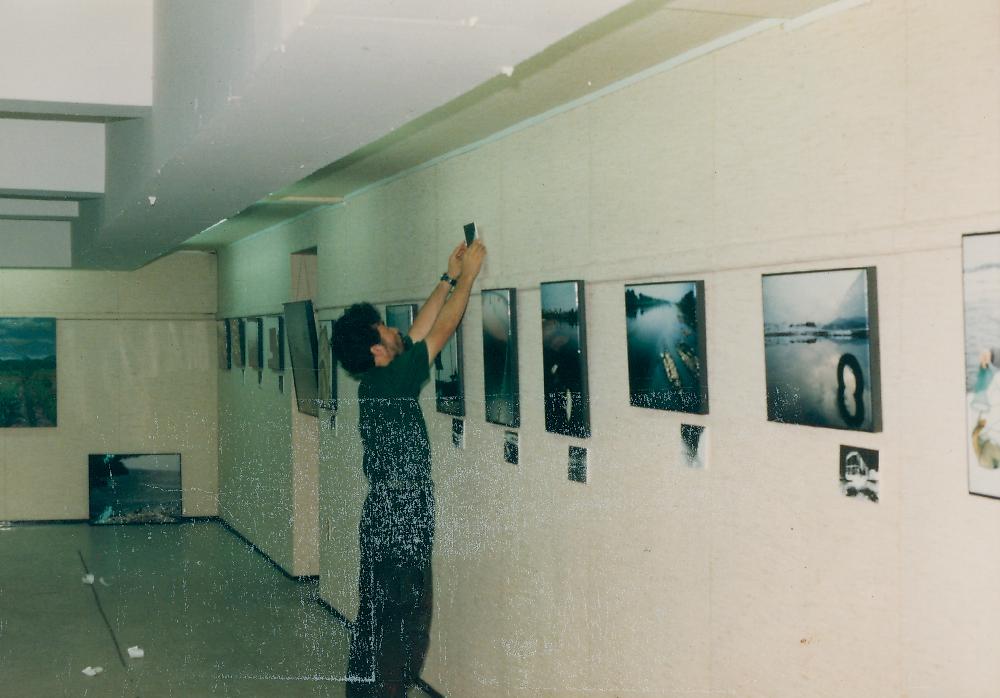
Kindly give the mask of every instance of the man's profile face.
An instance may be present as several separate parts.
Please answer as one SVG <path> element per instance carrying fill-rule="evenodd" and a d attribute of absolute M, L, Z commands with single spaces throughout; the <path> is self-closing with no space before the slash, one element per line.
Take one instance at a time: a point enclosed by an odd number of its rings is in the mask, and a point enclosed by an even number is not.
<path fill-rule="evenodd" d="M 401 333 L 398 329 L 387 326 L 383 322 L 379 322 L 374 328 L 379 332 L 380 340 L 380 345 L 385 349 L 390 360 L 396 356 L 403 352 L 404 347 Z"/>

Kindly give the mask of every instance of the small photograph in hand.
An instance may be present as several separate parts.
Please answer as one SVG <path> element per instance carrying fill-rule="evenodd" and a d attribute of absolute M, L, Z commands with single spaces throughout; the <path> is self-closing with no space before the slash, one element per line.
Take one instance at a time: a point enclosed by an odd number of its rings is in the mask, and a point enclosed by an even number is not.
<path fill-rule="evenodd" d="M 466 244 L 471 245 L 478 237 L 478 230 L 475 221 L 464 225 L 464 232 Z"/>

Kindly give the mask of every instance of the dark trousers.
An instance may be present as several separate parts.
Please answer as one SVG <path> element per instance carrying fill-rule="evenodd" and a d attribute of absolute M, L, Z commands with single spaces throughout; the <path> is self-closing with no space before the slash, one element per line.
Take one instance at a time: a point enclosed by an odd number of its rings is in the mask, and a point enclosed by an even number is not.
<path fill-rule="evenodd" d="M 358 616 L 352 629 L 348 669 L 347 698 L 404 698 L 407 690 L 420 675 L 428 651 L 432 610 L 432 572 L 430 562 L 422 566 L 411 566 L 388 562 L 370 563 L 363 552 L 359 583 L 360 601 Z"/>

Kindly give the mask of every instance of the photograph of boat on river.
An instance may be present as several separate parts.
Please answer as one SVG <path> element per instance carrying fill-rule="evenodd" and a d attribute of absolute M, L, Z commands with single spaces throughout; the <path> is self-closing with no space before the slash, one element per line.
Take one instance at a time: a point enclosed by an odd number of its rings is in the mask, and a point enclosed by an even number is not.
<path fill-rule="evenodd" d="M 631 405 L 641 407 L 701 414 L 708 414 L 708 396 L 704 309 L 704 286 L 701 280 L 625 285 L 625 299 L 628 361 Z"/>
<path fill-rule="evenodd" d="M 485 417 L 488 422 L 515 428 L 520 426 L 519 401 L 519 389 L 515 289 L 508 288 L 481 291 L 483 332 L 485 407 Z"/>
<path fill-rule="evenodd" d="M 435 359 L 434 364 L 436 403 L 436 408 L 438 412 L 460 417 L 465 415 L 463 365 L 462 325 L 460 325 Z"/>
<path fill-rule="evenodd" d="M 875 268 L 863 268 L 764 275 L 762 282 L 768 420 L 776 422 L 850 430 L 875 432 L 881 429 L 879 386 Z"/>
<path fill-rule="evenodd" d="M 840 448 L 840 480 L 841 490 L 844 495 L 850 497 L 864 497 L 873 502 L 877 502 L 879 493 L 879 458 L 878 451 L 843 445 Z"/>
<path fill-rule="evenodd" d="M 963 238 L 963 263 L 965 334 L 965 360 L 968 480 L 970 493 L 1000 498 L 1000 377 L 1000 304 L 996 303 L 1000 295 L 1000 233 L 968 235 Z"/>
<path fill-rule="evenodd" d="M 589 402 L 586 359 L 584 283 L 579 281 L 541 283 L 541 302 L 545 412 L 546 431 L 579 438 L 590 437 Z"/>

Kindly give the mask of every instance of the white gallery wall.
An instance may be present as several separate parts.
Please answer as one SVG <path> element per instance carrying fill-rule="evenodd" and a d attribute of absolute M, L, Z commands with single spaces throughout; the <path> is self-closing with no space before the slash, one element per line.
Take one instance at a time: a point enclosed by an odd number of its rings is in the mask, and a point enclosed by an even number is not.
<path fill-rule="evenodd" d="M 0 520 L 86 519 L 89 514 L 88 455 L 112 453 L 180 453 L 183 509 L 186 516 L 216 515 L 217 474 L 216 365 L 214 324 L 216 275 L 215 255 L 184 251 L 162 259 L 134 272 L 104 272 L 65 270 L 0 270 L 0 315 L 7 317 L 44 317 L 56 319 L 57 426 L 4 429 L 0 447 Z"/>
<path fill-rule="evenodd" d="M 480 299 L 474 295 L 465 321 L 466 449 L 451 446 L 451 418 L 434 411 L 433 385 L 426 386 L 424 408 L 433 441 L 438 525 L 435 553 L 435 615 L 425 679 L 448 696 L 659 696 L 988 698 L 1000 684 L 993 648 L 1000 645 L 1000 599 L 993 589 L 1000 572 L 1000 501 L 967 494 L 961 235 L 1000 229 L 1000 6 L 992 0 L 875 0 L 792 31 L 777 28 L 487 143 L 230 249 L 232 264 L 220 266 L 220 298 L 236 298 L 241 285 L 256 299 L 272 281 L 250 288 L 250 270 L 268 280 L 286 260 L 245 267 L 237 258 L 263 260 L 266 247 L 315 229 L 319 252 L 319 309 L 329 319 L 358 299 L 381 304 L 421 300 L 432 288 L 465 223 L 475 219 L 490 250 L 479 288 L 518 288 L 521 403 L 521 464 L 503 462 L 503 427 L 484 423 Z M 769 423 L 766 419 L 761 274 L 857 266 L 877 267 L 884 431 L 872 434 Z M 703 417 L 629 407 L 623 289 L 625 282 L 675 280 L 705 280 L 710 412 Z M 357 523 L 364 490 L 356 425 L 356 383 L 341 373 L 338 428 L 321 434 L 320 543 L 322 597 L 350 617 L 356 610 Z M 539 282 L 585 279 L 593 437 L 575 440 L 544 432 Z M 839 489 L 838 456 L 842 443 L 880 451 L 880 502 L 845 498 Z M 711 459 L 704 470 L 687 468 L 679 456 L 682 423 L 708 425 Z M 567 481 L 567 446 L 590 448 L 589 483 Z"/>

